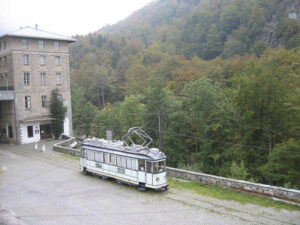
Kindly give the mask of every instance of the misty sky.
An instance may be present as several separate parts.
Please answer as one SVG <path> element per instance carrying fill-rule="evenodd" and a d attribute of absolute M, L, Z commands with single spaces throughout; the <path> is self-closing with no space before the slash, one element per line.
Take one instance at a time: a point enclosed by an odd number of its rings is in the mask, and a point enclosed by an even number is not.
<path fill-rule="evenodd" d="M 0 0 L 0 7 L 1 11 L 0 16 L 0 36 L 4 34 L 18 29 L 22 26 L 29 26 L 34 27 L 37 23 L 40 29 L 63 35 L 70 36 L 78 34 L 82 35 L 95 31 L 108 24 L 113 24 L 124 19 L 132 13 L 146 5 L 153 0 L 72 0 Z"/>

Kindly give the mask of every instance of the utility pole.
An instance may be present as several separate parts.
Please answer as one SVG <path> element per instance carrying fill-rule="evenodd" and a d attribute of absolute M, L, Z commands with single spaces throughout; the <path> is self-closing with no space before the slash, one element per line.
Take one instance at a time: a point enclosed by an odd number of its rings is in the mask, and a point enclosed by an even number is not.
<path fill-rule="evenodd" d="M 162 138 L 161 123 L 161 115 L 159 110 L 158 112 L 158 126 L 159 140 L 159 148 L 161 152 L 162 150 Z"/>
<path fill-rule="evenodd" d="M 104 78 L 103 73 L 101 73 L 102 77 L 101 75 L 102 80 L 101 84 L 102 82 L 102 89 L 101 94 L 102 96 L 103 108 L 105 108 L 105 104 L 104 91 Z"/>

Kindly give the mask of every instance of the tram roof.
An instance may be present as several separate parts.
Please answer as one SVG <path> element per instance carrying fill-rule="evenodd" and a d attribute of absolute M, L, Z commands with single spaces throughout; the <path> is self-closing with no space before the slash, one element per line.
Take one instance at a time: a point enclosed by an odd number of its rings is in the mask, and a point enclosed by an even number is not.
<path fill-rule="evenodd" d="M 112 141 L 103 139 L 91 138 L 87 138 L 83 140 L 82 146 L 83 148 L 98 151 L 102 151 L 119 155 L 136 158 L 138 159 L 151 160 L 157 160 L 166 159 L 166 158 L 165 154 L 158 149 L 156 148 L 151 148 L 145 147 L 138 145 L 128 147 L 124 145 L 125 144 L 121 141 Z"/>

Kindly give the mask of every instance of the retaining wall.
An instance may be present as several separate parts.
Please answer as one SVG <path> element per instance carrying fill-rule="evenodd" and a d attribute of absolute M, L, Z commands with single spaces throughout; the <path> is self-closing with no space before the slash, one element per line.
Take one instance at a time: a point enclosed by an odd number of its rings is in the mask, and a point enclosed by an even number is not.
<path fill-rule="evenodd" d="M 202 183 L 210 185 L 226 187 L 235 190 L 257 194 L 273 197 L 290 201 L 300 203 L 300 190 L 289 189 L 268 185 L 239 180 L 217 176 L 201 173 L 179 169 L 175 168 L 167 167 L 167 172 L 168 176 L 181 178 L 193 180 Z M 71 138 L 69 139 L 53 145 L 55 146 L 52 148 L 56 151 L 72 155 L 80 156 L 80 150 L 71 148 L 70 146 L 77 138 Z"/>
<path fill-rule="evenodd" d="M 53 150 L 56 151 L 61 152 L 67 154 L 73 155 L 80 156 L 80 150 L 71 148 L 70 145 L 77 139 L 74 137 L 69 139 L 68 139 L 53 145 Z"/>
<path fill-rule="evenodd" d="M 228 178 L 211 175 L 179 169 L 175 168 L 167 167 L 168 176 L 181 178 L 193 180 L 205 184 L 218 186 L 227 187 L 231 189 L 248 192 L 258 194 L 274 197 L 295 202 L 300 203 L 300 190 L 289 189 L 268 185 L 239 180 Z"/>

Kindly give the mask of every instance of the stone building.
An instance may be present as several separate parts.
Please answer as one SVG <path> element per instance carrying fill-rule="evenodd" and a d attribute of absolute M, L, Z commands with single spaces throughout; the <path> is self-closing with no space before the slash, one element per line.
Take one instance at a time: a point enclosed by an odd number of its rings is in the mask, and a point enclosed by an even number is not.
<path fill-rule="evenodd" d="M 53 119 L 51 116 L 48 104 L 51 96 L 51 91 L 57 88 L 60 94 L 59 97 L 67 107 L 67 111 L 64 123 L 64 133 L 68 135 L 72 135 L 72 118 L 70 88 L 70 80 L 69 53 L 68 44 L 76 41 L 75 39 L 39 30 L 37 26 L 34 28 L 30 27 L 26 27 L 11 33 L 6 34 L 0 37 L 0 142 L 17 143 L 30 143 L 39 141 L 41 139 L 52 138 L 52 129 L 51 124 Z"/>

